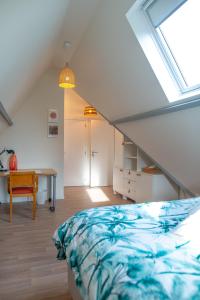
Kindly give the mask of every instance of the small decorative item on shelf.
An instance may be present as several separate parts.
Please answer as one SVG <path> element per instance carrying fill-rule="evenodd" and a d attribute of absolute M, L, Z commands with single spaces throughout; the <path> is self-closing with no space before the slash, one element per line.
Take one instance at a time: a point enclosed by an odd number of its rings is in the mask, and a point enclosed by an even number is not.
<path fill-rule="evenodd" d="M 143 167 L 143 172 L 151 174 L 161 174 L 162 173 L 160 169 L 154 165 L 150 165 L 152 166 L 148 166 L 144 168 Z"/>

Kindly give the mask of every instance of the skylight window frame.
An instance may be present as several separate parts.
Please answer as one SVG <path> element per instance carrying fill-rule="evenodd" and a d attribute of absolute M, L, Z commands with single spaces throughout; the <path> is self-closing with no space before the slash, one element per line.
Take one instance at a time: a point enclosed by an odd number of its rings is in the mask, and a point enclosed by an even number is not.
<path fill-rule="evenodd" d="M 188 86 L 179 66 L 164 36 L 160 27 L 158 27 L 182 6 L 178 6 L 176 10 L 175 10 L 168 16 L 161 21 L 157 27 L 155 27 L 148 12 L 148 8 L 152 5 L 155 0 L 149 0 L 143 2 L 142 9 L 143 14 L 147 22 L 152 33 L 153 39 L 158 51 L 160 54 L 166 67 L 180 94 L 184 95 L 190 92 L 198 91 L 200 94 L 200 83 L 196 85 L 190 86 Z"/>

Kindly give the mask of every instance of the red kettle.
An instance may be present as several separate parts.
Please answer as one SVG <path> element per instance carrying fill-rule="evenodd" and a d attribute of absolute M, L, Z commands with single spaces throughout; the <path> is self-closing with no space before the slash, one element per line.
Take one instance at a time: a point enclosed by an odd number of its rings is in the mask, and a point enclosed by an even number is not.
<path fill-rule="evenodd" d="M 11 155 L 9 159 L 9 170 L 13 171 L 17 170 L 17 158 L 15 153 L 11 154 Z"/>

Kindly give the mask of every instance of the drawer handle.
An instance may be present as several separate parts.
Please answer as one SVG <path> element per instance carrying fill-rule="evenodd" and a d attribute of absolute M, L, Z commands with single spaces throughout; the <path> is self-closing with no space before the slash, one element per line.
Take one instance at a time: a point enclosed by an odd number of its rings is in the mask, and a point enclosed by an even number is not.
<path fill-rule="evenodd" d="M 130 184 L 130 181 L 128 181 L 128 184 Z"/>
<path fill-rule="evenodd" d="M 120 169 L 120 172 L 123 172 L 123 169 Z"/>
<path fill-rule="evenodd" d="M 135 175 L 140 176 L 142 175 L 138 173 Z"/>

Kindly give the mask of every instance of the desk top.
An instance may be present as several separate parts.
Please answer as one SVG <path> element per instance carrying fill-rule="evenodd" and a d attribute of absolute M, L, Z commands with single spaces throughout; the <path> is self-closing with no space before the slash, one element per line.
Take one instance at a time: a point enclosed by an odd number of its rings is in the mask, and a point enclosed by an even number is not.
<path fill-rule="evenodd" d="M 50 176 L 57 175 L 57 172 L 53 169 L 20 169 L 14 172 L 24 172 L 29 171 L 27 172 L 31 171 L 35 171 L 36 174 L 40 176 Z M 7 171 L 5 172 L 0 172 L 0 177 L 5 177 L 9 176 L 10 172 L 11 171 Z"/>

